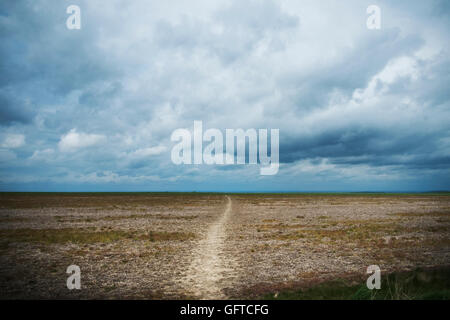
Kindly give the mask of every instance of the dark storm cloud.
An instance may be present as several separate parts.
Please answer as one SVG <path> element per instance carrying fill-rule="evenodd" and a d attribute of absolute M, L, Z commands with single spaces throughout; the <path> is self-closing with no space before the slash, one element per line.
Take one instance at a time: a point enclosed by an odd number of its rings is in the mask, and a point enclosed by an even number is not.
<path fill-rule="evenodd" d="M 35 2 L 15 1 L 13 2 L 3 2 L 1 11 L 5 13 L 0 21 L 2 32 L 2 44 L 0 52 L 0 67 L 2 71 L 0 78 L 0 85 L 18 88 L 25 90 L 38 87 L 43 91 L 48 91 L 57 96 L 62 96 L 73 90 L 87 88 L 92 82 L 101 81 L 119 74 L 107 53 L 97 49 L 97 41 L 100 30 L 98 25 L 87 23 L 83 25 L 83 29 L 76 32 L 69 32 L 64 28 L 66 15 L 65 10 L 68 5 L 69 1 L 39 1 Z M 85 12 L 87 22 L 89 13 Z"/>
<path fill-rule="evenodd" d="M 21 101 L 19 97 L 9 95 L 0 91 L 0 125 L 10 125 L 16 123 L 28 123 L 32 120 L 33 112 L 30 107 L 26 106 L 24 101 Z"/>
<path fill-rule="evenodd" d="M 446 0 L 438 0 L 434 2 L 433 12 L 437 15 L 440 16 L 447 16 L 447 18 L 450 14 L 450 2 Z"/>

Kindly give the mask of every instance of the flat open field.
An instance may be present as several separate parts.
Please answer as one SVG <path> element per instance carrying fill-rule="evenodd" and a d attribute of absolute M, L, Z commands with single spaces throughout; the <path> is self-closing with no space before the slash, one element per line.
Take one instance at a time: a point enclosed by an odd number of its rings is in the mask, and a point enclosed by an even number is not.
<path fill-rule="evenodd" d="M 0 298 L 122 298 L 169 299 L 178 298 L 207 299 L 253 298 L 284 290 L 311 287 L 330 280 L 345 279 L 352 283 L 365 283 L 367 266 L 379 265 L 383 275 L 391 272 L 433 267 L 446 267 L 450 265 L 450 194 L 243 194 L 159 193 L 73 193 L 63 194 L 1 193 L 0 198 Z M 81 268 L 81 290 L 68 290 L 66 286 L 66 268 L 73 263 Z"/>

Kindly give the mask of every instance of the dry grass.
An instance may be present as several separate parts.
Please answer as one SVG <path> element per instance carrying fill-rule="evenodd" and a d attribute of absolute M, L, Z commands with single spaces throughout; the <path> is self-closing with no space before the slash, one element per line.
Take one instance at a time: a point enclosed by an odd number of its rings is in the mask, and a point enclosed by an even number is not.
<path fill-rule="evenodd" d="M 450 218 L 450 211 L 446 210 L 445 211 L 441 211 L 421 212 L 407 212 L 395 213 L 396 216 L 405 217 L 443 217 Z"/>
<path fill-rule="evenodd" d="M 105 243 L 122 240 L 164 241 L 172 240 L 179 241 L 183 241 L 195 238 L 195 235 L 191 233 L 171 232 L 151 231 L 147 233 L 115 230 L 103 231 L 91 231 L 67 228 L 61 229 L 22 229 L 0 230 L 0 236 L 2 241 L 10 243 L 15 242 L 32 242 L 50 244 L 59 244 L 74 243 L 78 244 L 101 243 Z"/>
<path fill-rule="evenodd" d="M 24 209 L 55 208 L 90 208 L 126 210 L 147 208 L 152 207 L 177 208 L 184 208 L 193 207 L 204 204 L 207 201 L 222 201 L 223 196 L 216 194 L 176 193 L 79 193 L 0 193 L 0 208 L 7 209 Z"/>
<path fill-rule="evenodd" d="M 113 221 L 133 219 L 150 219 L 173 220 L 192 220 L 197 218 L 198 216 L 194 215 L 176 216 L 172 215 L 154 214 L 131 214 L 127 215 L 102 216 L 95 217 L 73 216 L 54 216 L 55 219 L 60 222 L 71 222 L 82 221 L 87 222 L 108 221 Z"/>
<path fill-rule="evenodd" d="M 402 236 L 402 238 L 407 239 L 407 235 L 422 234 L 425 232 L 445 234 L 450 238 L 450 225 L 420 226 L 414 226 L 402 224 L 401 220 L 385 219 L 377 219 L 363 220 L 351 219 L 344 221 L 332 221 L 320 225 L 298 224 L 274 224 L 276 225 L 266 224 L 257 226 L 257 230 L 262 231 L 267 230 L 271 231 L 264 235 L 264 238 L 274 240 L 292 240 L 307 239 L 311 241 L 326 241 L 350 243 L 367 244 L 376 242 L 385 243 L 384 237 L 388 236 L 395 241 L 396 237 Z M 298 229 L 294 231 L 288 231 L 293 229 Z M 416 237 L 417 241 L 422 240 Z M 414 239 L 414 237 L 409 237 L 409 239 Z"/>

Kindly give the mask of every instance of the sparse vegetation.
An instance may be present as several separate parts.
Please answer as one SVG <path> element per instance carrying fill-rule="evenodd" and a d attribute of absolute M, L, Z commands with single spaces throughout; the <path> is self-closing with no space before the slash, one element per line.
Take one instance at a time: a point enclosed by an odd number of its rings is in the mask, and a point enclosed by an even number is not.
<path fill-rule="evenodd" d="M 441 211 L 421 212 L 407 212 L 395 213 L 396 216 L 405 217 L 445 217 L 450 218 L 450 211 L 448 210 L 444 210 L 446 211 Z"/>
<path fill-rule="evenodd" d="M 375 289 L 369 290 L 364 282 L 357 285 L 349 285 L 347 280 L 338 280 L 325 282 L 308 289 L 290 290 L 277 293 L 270 293 L 263 296 L 262 299 L 295 300 L 450 300 L 450 267 L 431 270 L 423 270 L 419 269 L 414 271 L 393 273 L 382 277 L 381 286 L 379 290 Z"/>
<path fill-rule="evenodd" d="M 225 208 L 227 198 L 222 194 L 182 193 L 0 193 L 0 298 L 30 298 L 30 291 L 38 298 L 66 297 L 101 298 L 180 298 L 187 294 L 181 290 L 180 282 L 194 257 L 194 252 L 201 252 L 204 238 Z M 358 286 L 346 282 L 330 283 L 332 279 L 364 273 L 368 265 L 379 264 L 382 269 L 401 270 L 407 267 L 450 265 L 450 194 L 232 194 L 232 211 L 224 227 L 223 251 L 218 256 L 231 271 L 225 270 L 220 284 L 227 296 L 233 298 L 260 297 L 281 283 L 279 298 L 297 294 L 294 288 L 302 288 L 302 297 L 317 297 L 324 289 L 323 298 L 391 298 L 446 297 L 439 288 L 420 293 L 413 290 L 400 290 L 402 281 L 390 283 L 392 296 L 382 290 L 374 297 L 368 296 L 360 281 Z M 56 284 L 66 277 L 65 270 L 69 264 L 78 264 L 84 271 L 84 284 L 90 288 L 74 295 Z M 307 283 L 286 287 L 301 278 Z M 314 291 L 306 294 L 307 287 Z"/>
<path fill-rule="evenodd" d="M 118 230 L 106 231 L 92 231 L 68 228 L 64 229 L 22 229 L 0 230 L 0 236 L 2 241 L 10 243 L 13 242 L 33 242 L 49 244 L 57 244 L 74 243 L 78 244 L 101 243 L 105 243 L 122 240 L 137 240 L 160 241 L 173 240 L 182 241 L 192 239 L 196 236 L 190 233 L 149 231 L 148 233 L 122 231 Z"/>
<path fill-rule="evenodd" d="M 186 216 L 178 215 L 178 216 L 167 214 L 168 215 L 158 214 L 131 214 L 129 215 L 102 216 L 96 217 L 70 216 L 64 217 L 58 216 L 54 217 L 60 222 L 68 222 L 73 221 L 71 222 L 81 221 L 86 222 L 109 221 L 114 221 L 132 219 L 151 219 L 174 220 L 192 220 L 197 218 L 199 216 L 191 215 L 184 215 Z"/>

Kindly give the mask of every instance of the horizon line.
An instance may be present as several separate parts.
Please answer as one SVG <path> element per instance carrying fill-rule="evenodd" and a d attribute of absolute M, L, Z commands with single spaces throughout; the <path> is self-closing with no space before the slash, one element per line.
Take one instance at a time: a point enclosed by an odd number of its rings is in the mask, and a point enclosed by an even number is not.
<path fill-rule="evenodd" d="M 450 193 L 450 190 L 440 190 L 418 191 L 406 191 L 402 190 L 396 191 L 6 191 L 0 190 L 0 193 L 197 193 L 201 194 L 203 193 L 230 194 L 406 194 L 418 194 L 441 193 Z"/>

